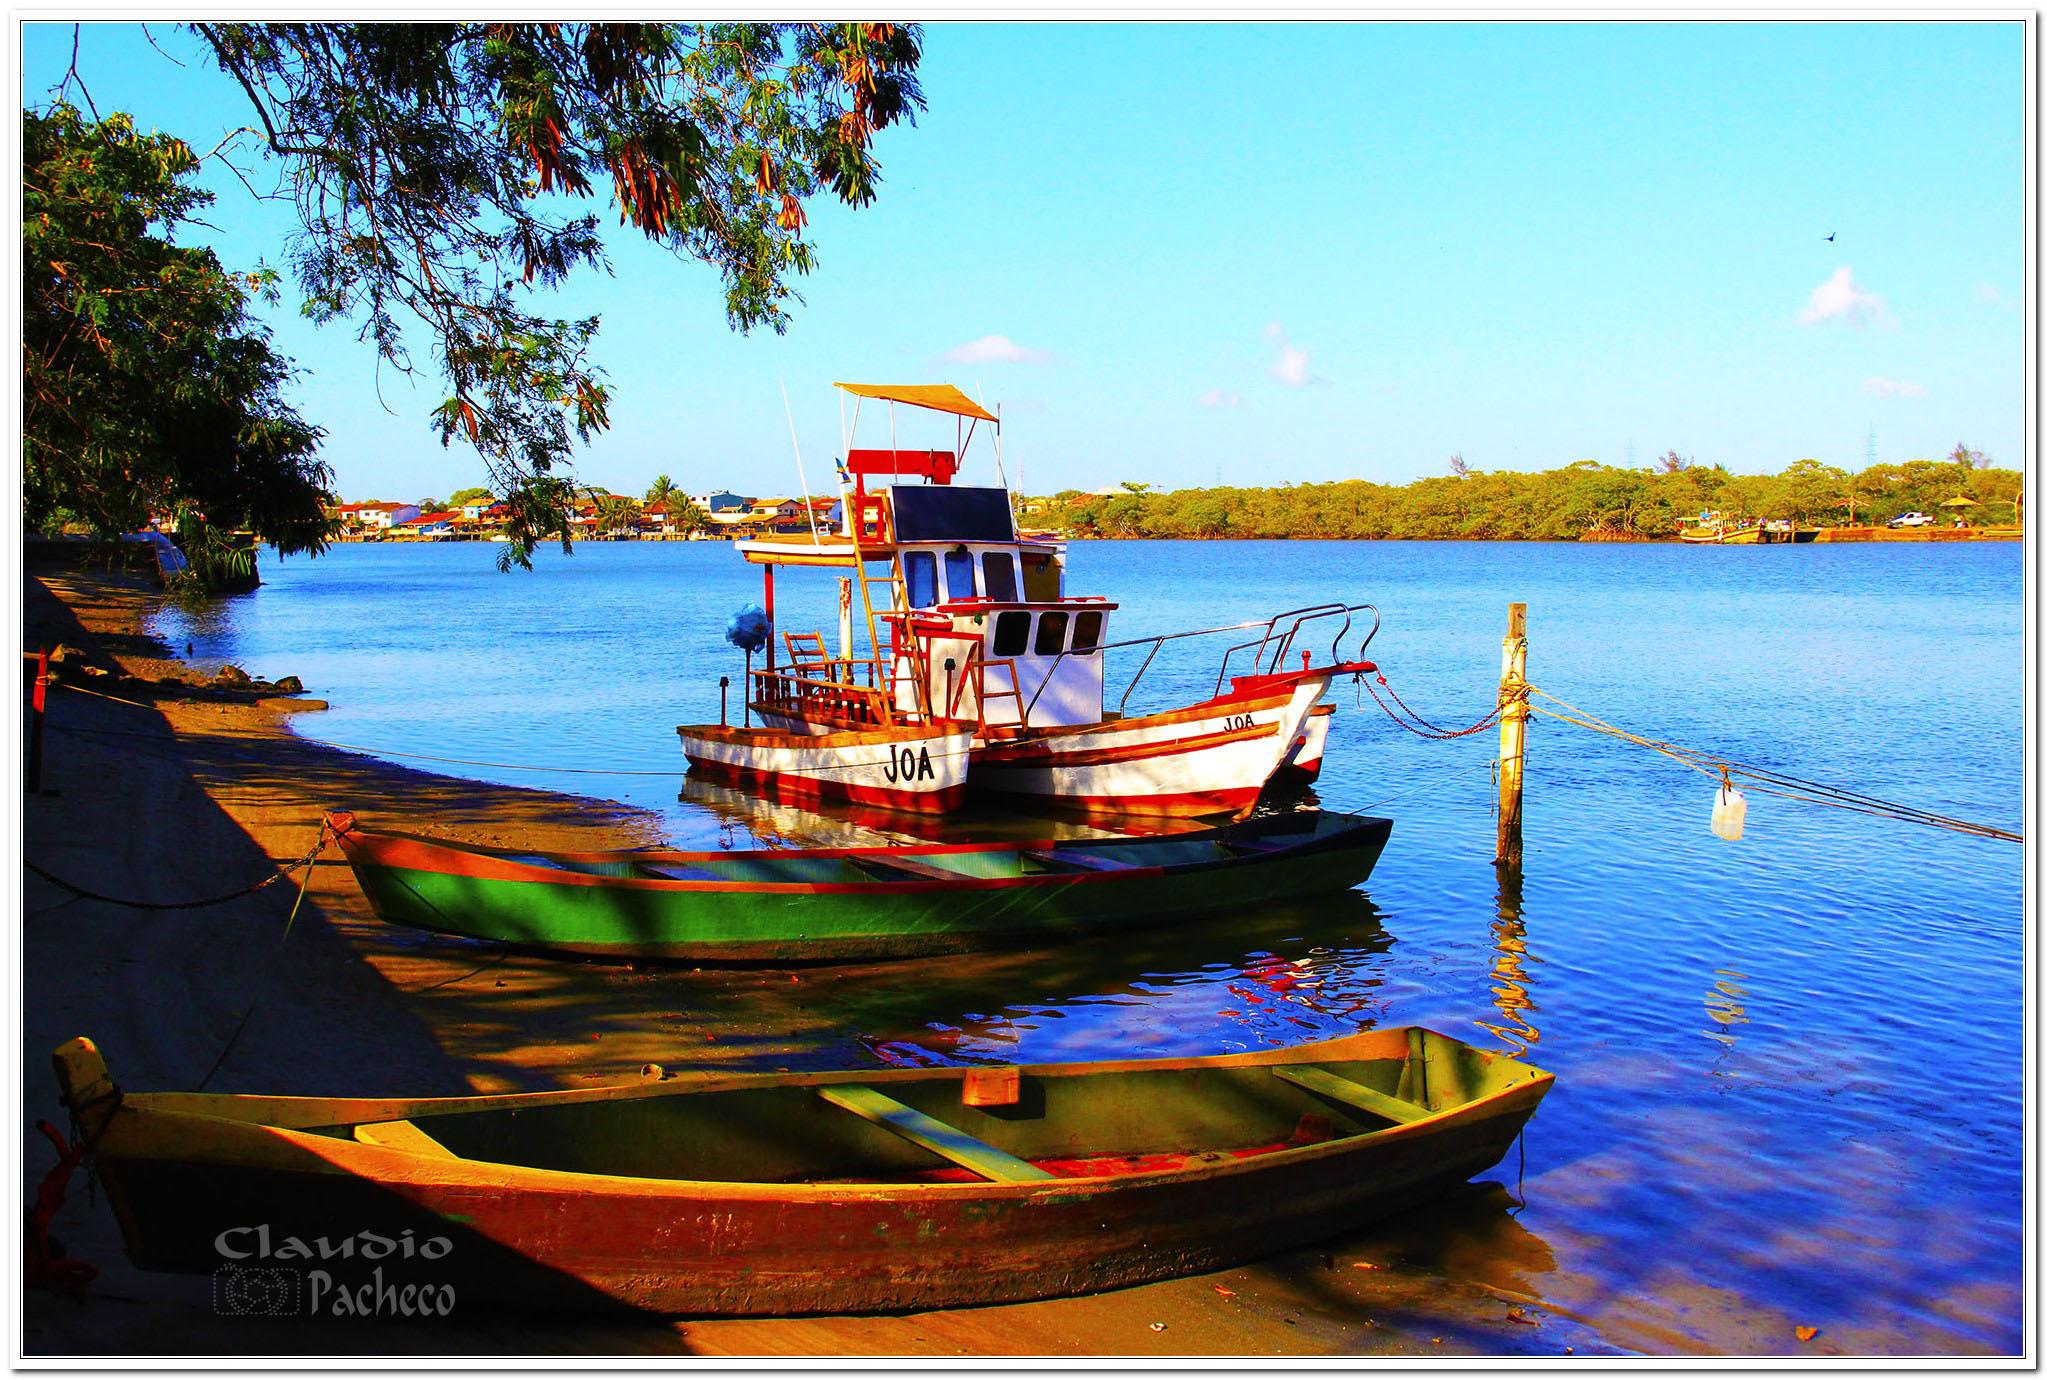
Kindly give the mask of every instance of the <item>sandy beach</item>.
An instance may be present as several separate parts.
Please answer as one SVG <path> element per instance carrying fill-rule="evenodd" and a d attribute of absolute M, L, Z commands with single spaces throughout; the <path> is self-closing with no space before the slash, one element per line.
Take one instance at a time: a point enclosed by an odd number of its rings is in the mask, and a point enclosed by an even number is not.
<path fill-rule="evenodd" d="M 575 1086 L 634 1077 L 642 1064 L 772 1067 L 816 1048 L 818 1019 L 805 1000 L 821 984 L 863 985 L 912 1014 L 921 996 L 893 969 L 650 970 L 557 961 L 399 931 L 376 921 L 343 862 L 322 856 L 288 938 L 295 880 L 203 910 L 138 910 L 80 898 L 31 874 L 25 889 L 25 1189 L 30 1195 L 53 1156 L 31 1125 L 38 1116 L 62 1124 L 47 1053 L 73 1034 L 97 1039 L 117 1080 L 133 1090 L 194 1089 L 219 1058 L 210 1091 L 340 1095 L 441 1094 Z M 1549 1246 L 1516 1226 L 1505 1191 L 1487 1184 L 1334 1246 L 1210 1275 L 1080 1299 L 893 1317 L 780 1320 L 550 1319 L 466 1309 L 449 1322 L 228 1318 L 214 1314 L 207 1278 L 143 1273 L 125 1262 L 111 1212 L 77 1179 L 53 1232 L 100 1276 L 79 1298 L 27 1295 L 27 1355 L 650 1354 L 801 1357 L 868 1355 L 1156 1356 L 1461 1355 L 1739 1350 L 1746 1321 L 1645 1299 L 1574 1302 Z M 279 709 L 203 688 L 216 667 L 188 665 L 142 631 L 161 594 L 138 576 L 31 569 L 26 592 L 27 644 L 76 646 L 107 674 L 84 675 L 73 657 L 51 697 L 43 793 L 26 798 L 25 857 L 58 877 L 109 896 L 165 902 L 222 895 L 261 880 L 312 847 L 324 809 L 349 807 L 377 825 L 538 849 L 634 846 L 659 838 L 653 818 L 611 803 L 429 775 L 324 747 L 293 734 Z"/>

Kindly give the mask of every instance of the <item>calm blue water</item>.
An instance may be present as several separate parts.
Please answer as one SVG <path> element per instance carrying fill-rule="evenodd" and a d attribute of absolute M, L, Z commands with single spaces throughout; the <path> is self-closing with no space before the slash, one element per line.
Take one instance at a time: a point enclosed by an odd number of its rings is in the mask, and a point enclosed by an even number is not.
<path fill-rule="evenodd" d="M 1618 1300 L 1641 1292 L 1820 1327 L 1887 1351 L 2018 1350 L 2022 1344 L 2023 855 L 2020 847 L 1751 794 L 1746 838 L 1730 845 L 1708 833 L 1713 783 L 1660 756 L 1538 717 L 1529 746 L 1524 893 L 1502 899 L 1490 864 L 1493 733 L 1445 743 L 1410 736 L 1344 683 L 1319 796 L 1330 807 L 1391 814 L 1396 832 L 1368 889 L 1349 898 L 1037 958 L 900 966 L 843 997 L 843 1047 L 891 1060 L 1043 1060 L 1281 1045 L 1370 1024 L 1418 1022 L 1527 1057 L 1560 1077 L 1527 1139 L 1525 1228 L 1573 1275 Z M 1491 706 L 1508 601 L 1528 602 L 1533 683 L 1632 731 L 2005 828 L 2022 828 L 2025 646 L 2018 545 L 1752 548 L 1394 543 L 1074 543 L 1069 589 L 1122 600 L 1112 638 L 1226 623 L 1324 599 L 1375 601 L 1386 620 L 1370 651 L 1408 702 L 1439 724 L 1470 724 Z M 160 634 L 263 676 L 298 675 L 334 709 L 297 721 L 307 734 L 393 754 L 680 773 L 673 725 L 718 717 L 717 676 L 742 670 L 721 634 L 731 611 L 758 596 L 758 575 L 719 544 L 624 543 L 540 555 L 533 574 L 499 576 L 486 546 L 342 546 L 319 560 L 265 564 L 265 588 L 198 613 L 165 613 Z M 441 765 L 454 774 L 602 796 L 662 811 L 678 841 L 832 838 L 844 824 L 704 794 L 682 801 L 678 775 L 600 776 Z M 1153 671 L 1131 709 L 1163 708 L 1208 691 L 1215 667 L 1191 650 Z M 781 628 L 833 627 L 833 577 L 783 574 Z"/>

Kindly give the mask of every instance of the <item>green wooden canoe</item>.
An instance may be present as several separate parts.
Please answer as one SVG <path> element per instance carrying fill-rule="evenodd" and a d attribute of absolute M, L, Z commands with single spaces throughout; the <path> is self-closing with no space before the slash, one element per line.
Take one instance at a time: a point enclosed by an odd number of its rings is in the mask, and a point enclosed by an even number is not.
<path fill-rule="evenodd" d="M 147 1268 L 213 1273 L 217 1308 L 286 1314 L 425 1298 L 434 1316 L 491 1302 L 697 1315 L 899 1311 L 1069 1295 L 1218 1269 L 1307 1245 L 1416 1204 L 1499 1163 L 1551 1085 L 1551 1074 L 1432 1032 L 1406 1027 L 1230 1055 L 1003 1067 L 891 1068 L 789 1073 L 694 1073 L 596 1088 L 453 1098 L 309 1098 L 117 1091 L 92 1043 L 74 1039 L 56 1052 L 57 1072 L 133 1261 Z"/>
<path fill-rule="evenodd" d="M 385 920 L 449 934 L 585 955 L 743 961 L 845 960 L 935 954 L 1041 941 L 1347 889 L 1366 881 L 1387 839 L 1391 820 L 1321 811 L 1302 811 L 1211 830 L 1153 837 L 722 852 L 631 851 L 581 854 L 521 853 L 364 829 L 345 811 L 327 817 L 365 893 Z"/>

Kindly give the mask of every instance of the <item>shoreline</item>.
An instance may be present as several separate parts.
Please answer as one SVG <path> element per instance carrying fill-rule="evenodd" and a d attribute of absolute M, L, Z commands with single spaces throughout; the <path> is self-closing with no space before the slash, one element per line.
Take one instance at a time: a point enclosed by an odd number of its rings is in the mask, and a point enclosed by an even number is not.
<path fill-rule="evenodd" d="M 637 1078 L 639 1066 L 791 1067 L 843 1038 L 805 1000 L 820 984 L 870 985 L 906 1001 L 918 979 L 901 964 L 827 970 L 638 968 L 558 960 L 389 927 L 375 919 L 346 865 L 332 849 L 315 864 L 297 923 L 280 945 L 296 881 L 203 910 L 140 911 L 70 896 L 33 874 L 24 879 L 24 1201 L 54 1160 L 33 1120 L 65 1123 L 47 1061 L 58 1042 L 83 1033 L 99 1041 L 115 1080 L 134 1090 L 193 1090 L 232 1040 L 209 1091 L 315 1095 L 456 1094 L 581 1086 Z M 1462 1280 L 1430 1268 L 1343 1269 L 1327 1252 L 1305 1251 L 1228 1271 L 1077 1298 L 920 1314 L 796 1319 L 559 1318 L 478 1308 L 433 1326 L 403 1319 L 223 1317 L 213 1310 L 209 1277 L 142 1272 L 125 1259 L 113 1215 L 77 1175 L 51 1229 L 68 1254 L 100 1271 L 79 1299 L 25 1291 L 25 1356 L 534 1354 L 818 1357 L 865 1356 L 1482 1356 L 1561 1354 L 1567 1327 L 1583 1351 L 1703 1350 L 1642 1317 L 1588 1333 L 1559 1313 L 1546 1337 L 1511 1323 L 1497 1290 L 1534 1290 L 1518 1268 Z M 659 836 L 655 818 L 612 802 L 440 776 L 329 748 L 290 732 L 283 712 L 210 694 L 196 671 L 142 631 L 162 592 L 134 573 L 30 569 L 24 587 L 26 645 L 68 643 L 109 674 L 64 673 L 93 694 L 51 689 L 42 794 L 26 797 L 24 855 L 58 876 L 111 896 L 161 901 L 221 895 L 305 855 L 325 807 L 359 806 L 380 825 L 542 850 L 635 846 Z M 1343 1243 L 1381 1259 L 1428 1261 L 1444 1214 L 1501 1218 L 1496 1188 L 1479 1187 Z"/>
<path fill-rule="evenodd" d="M 636 1080 L 641 1065 L 747 1070 L 860 1066 L 940 1012 L 1043 985 L 1094 992 L 1129 972 L 1128 939 L 972 958 L 818 967 L 622 966 L 551 958 L 387 926 L 375 918 L 343 860 L 331 852 L 315 866 L 298 922 L 281 944 L 297 881 L 203 910 L 139 911 L 67 896 L 37 877 L 25 880 L 23 1191 L 30 1199 L 54 1156 L 32 1122 L 62 1123 L 48 1052 L 74 1034 L 99 1040 L 113 1077 L 132 1090 L 194 1090 L 232 1039 L 210 1091 L 377 1096 L 534 1090 Z M 23 1347 L 29 1356 L 374 1356 L 455 1355 L 774 1357 L 789 1366 L 835 1357 L 1315 1357 L 1372 1358 L 1834 1356 L 1896 1352 L 1904 1340 L 1890 1330 L 1844 1329 L 1803 1345 L 1770 1301 L 1729 1296 L 1675 1273 L 1622 1295 L 1588 1262 L 1599 1254 L 1597 1229 L 1549 1224 L 1538 1237 L 1519 1225 L 1504 1170 L 1416 1210 L 1310 1248 L 1223 1271 L 1076 1298 L 901 1315 L 735 1319 L 577 1317 L 463 1308 L 445 1322 L 319 1316 L 269 1319 L 217 1315 L 209 1277 L 141 1272 L 124 1258 L 112 1212 L 75 1176 L 52 1233 L 100 1275 L 80 1299 L 26 1292 Z M 563 849 L 633 846 L 659 836 L 659 819 L 613 802 L 437 775 L 342 751 L 292 733 L 283 713 L 201 688 L 201 674 L 142 631 L 163 596 L 144 576 L 31 569 L 24 593 L 27 643 L 67 641 L 110 672 L 77 680 L 96 694 L 52 690 L 43 794 L 26 797 L 24 855 L 59 876 L 110 895 L 162 901 L 223 895 L 303 856 L 326 807 L 354 807 L 377 825 L 515 847 Z M 1526 1189 L 1566 1197 L 1585 1191 L 1582 1167 L 1564 1163 Z"/>

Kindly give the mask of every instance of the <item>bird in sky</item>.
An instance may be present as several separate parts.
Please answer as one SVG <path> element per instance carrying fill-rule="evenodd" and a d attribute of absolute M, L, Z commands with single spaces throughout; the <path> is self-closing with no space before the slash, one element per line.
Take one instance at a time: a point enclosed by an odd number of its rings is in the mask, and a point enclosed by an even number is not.
<path fill-rule="evenodd" d="M 1837 232 L 1831 233 L 1826 237 L 1826 241 L 1830 243 L 1834 242 L 1836 237 Z"/>

